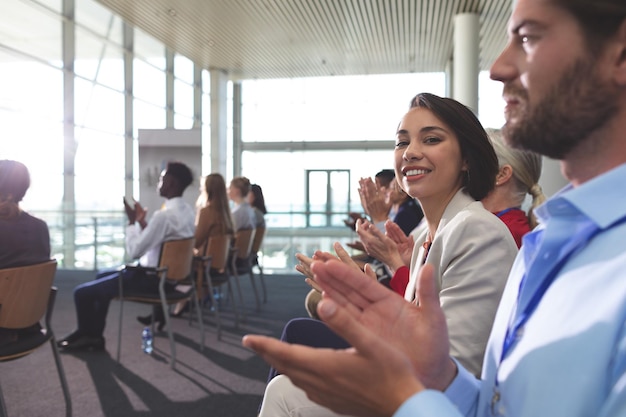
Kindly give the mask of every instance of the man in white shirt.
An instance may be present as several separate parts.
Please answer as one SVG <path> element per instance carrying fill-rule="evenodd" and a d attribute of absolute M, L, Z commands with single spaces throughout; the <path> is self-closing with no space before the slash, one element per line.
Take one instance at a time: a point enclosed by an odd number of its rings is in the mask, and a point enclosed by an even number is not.
<path fill-rule="evenodd" d="M 338 262 L 315 263 L 310 267 L 327 296 L 318 306 L 318 315 L 355 348 L 344 350 L 322 350 L 287 344 L 262 336 L 245 336 L 243 344 L 255 350 L 308 394 L 309 398 L 345 415 L 409 417 L 438 416 L 582 417 L 587 416 L 614 417 L 626 415 L 626 206 L 626 2 L 622 0 L 516 0 L 509 26 L 509 43 L 491 68 L 491 77 L 504 83 L 506 123 L 502 133 L 509 144 L 560 160 L 562 172 L 571 183 L 535 211 L 541 225 L 523 238 L 523 245 L 510 274 L 488 342 L 481 378 L 477 379 L 450 357 L 447 329 L 429 264 L 421 270 L 417 292 L 419 307 L 405 302 L 367 277 Z"/>
<path fill-rule="evenodd" d="M 170 162 L 162 173 L 158 187 L 160 195 L 166 199 L 162 208 L 154 213 L 148 224 L 146 220 L 146 211 L 138 202 L 132 207 L 124 200 L 125 208 L 129 222 L 126 232 L 126 245 L 129 256 L 134 259 L 138 258 L 141 266 L 152 267 L 157 266 L 161 246 L 163 241 L 193 237 L 195 214 L 191 206 L 182 199 L 183 192 L 191 183 L 193 179 L 191 171 L 187 166 L 179 162 Z M 108 308 L 111 300 L 119 295 L 118 272 L 107 271 L 98 275 L 96 280 L 79 285 L 74 290 L 78 329 L 58 342 L 58 347 L 65 351 L 102 350 L 105 343 L 103 335 Z M 158 282 L 141 278 L 134 269 L 124 270 L 122 277 L 124 289 L 137 291 L 158 293 Z"/>

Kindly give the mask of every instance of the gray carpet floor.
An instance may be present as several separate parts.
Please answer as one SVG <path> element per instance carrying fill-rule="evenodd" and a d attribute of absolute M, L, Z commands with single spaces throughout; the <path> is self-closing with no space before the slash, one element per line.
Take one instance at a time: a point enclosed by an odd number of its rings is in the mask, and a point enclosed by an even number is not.
<path fill-rule="evenodd" d="M 190 324 L 187 316 L 171 320 L 175 335 L 177 363 L 175 370 L 170 369 L 170 348 L 166 331 L 156 333 L 154 340 L 155 349 L 151 356 L 141 351 L 141 332 L 143 327 L 134 317 L 150 312 L 150 307 L 134 303 L 124 303 L 120 364 L 116 362 L 119 301 L 113 301 L 110 306 L 105 334 L 107 349 L 103 352 L 61 354 L 71 396 L 74 417 L 199 416 L 227 417 L 232 416 L 255 416 L 262 397 L 269 366 L 260 358 L 240 345 L 243 334 L 256 333 L 279 337 L 283 326 L 289 318 L 306 316 L 303 301 L 309 288 L 300 275 L 266 275 L 267 301 L 257 313 L 250 279 L 246 276 L 240 277 L 244 297 L 246 320 L 236 329 L 232 304 L 225 298 L 221 303 L 222 338 L 218 341 L 214 314 L 205 309 L 205 348 L 200 352 L 200 332 L 195 320 Z M 24 358 L 0 364 L 0 381 L 9 417 L 65 416 L 65 405 L 50 345 L 45 345 Z M 55 285 L 59 288 L 52 323 L 53 332 L 58 339 L 72 331 L 76 324 L 72 290 L 78 284 L 94 278 L 94 273 L 82 271 L 61 271 L 56 272 Z"/>

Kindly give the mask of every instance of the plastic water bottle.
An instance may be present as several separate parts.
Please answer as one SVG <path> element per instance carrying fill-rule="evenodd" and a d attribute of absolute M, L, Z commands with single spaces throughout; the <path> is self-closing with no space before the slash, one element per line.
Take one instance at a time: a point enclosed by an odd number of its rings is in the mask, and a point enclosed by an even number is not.
<path fill-rule="evenodd" d="M 143 352 L 147 354 L 151 354 L 153 350 L 153 338 L 152 333 L 150 327 L 145 327 L 142 332 L 142 348 Z"/>

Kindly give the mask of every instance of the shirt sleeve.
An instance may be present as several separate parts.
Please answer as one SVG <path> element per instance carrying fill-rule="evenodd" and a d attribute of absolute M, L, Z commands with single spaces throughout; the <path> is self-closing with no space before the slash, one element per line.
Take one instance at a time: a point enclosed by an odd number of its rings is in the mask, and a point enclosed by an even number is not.
<path fill-rule="evenodd" d="M 454 358 L 452 358 L 456 363 L 458 372 L 457 375 L 445 392 L 445 396 L 449 399 L 464 416 L 474 416 L 476 413 L 480 388 L 480 381 L 471 373 L 467 370 Z"/>
<path fill-rule="evenodd" d="M 394 413 L 393 417 L 461 417 L 463 416 L 455 406 L 447 400 L 446 396 L 441 392 L 433 390 L 425 390 L 414 395 L 404 402 L 398 410 Z"/>
<path fill-rule="evenodd" d="M 477 404 L 480 387 L 480 382 L 455 359 L 453 358 L 457 365 L 458 373 L 452 383 L 444 393 L 433 390 L 425 390 L 414 395 L 405 401 L 392 417 L 476 417 Z"/>
<path fill-rule="evenodd" d="M 166 235 L 167 231 L 166 223 L 167 219 L 163 212 L 155 212 L 145 229 L 141 230 L 137 224 L 129 225 L 126 232 L 126 245 L 129 256 L 133 259 L 141 257 L 152 248 L 162 243 Z"/>
<path fill-rule="evenodd" d="M 404 296 L 406 288 L 408 284 L 409 280 L 410 272 L 409 268 L 404 265 L 397 269 L 390 281 L 390 286 L 394 291 L 402 296 Z"/>

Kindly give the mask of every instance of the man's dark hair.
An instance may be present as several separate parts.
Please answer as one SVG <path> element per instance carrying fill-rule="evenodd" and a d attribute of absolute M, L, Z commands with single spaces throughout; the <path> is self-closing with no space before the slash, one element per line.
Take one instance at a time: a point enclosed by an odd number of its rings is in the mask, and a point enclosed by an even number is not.
<path fill-rule="evenodd" d="M 553 4 L 565 10 L 574 16 L 579 23 L 584 33 L 590 53 L 601 53 L 601 46 L 607 39 L 616 33 L 622 23 L 626 18 L 626 0 L 552 0 Z"/>
<path fill-rule="evenodd" d="M 389 187 L 389 186 L 395 178 L 395 173 L 393 169 L 384 169 L 375 174 L 375 178 L 379 179 L 380 183 L 385 187 Z"/>
<path fill-rule="evenodd" d="M 171 175 L 178 180 L 181 187 L 181 191 L 185 190 L 193 181 L 193 176 L 190 168 L 186 165 L 180 162 L 168 162 L 166 169 L 167 174 Z"/>

